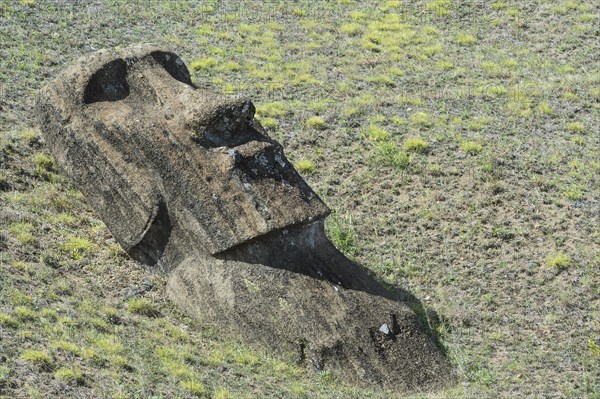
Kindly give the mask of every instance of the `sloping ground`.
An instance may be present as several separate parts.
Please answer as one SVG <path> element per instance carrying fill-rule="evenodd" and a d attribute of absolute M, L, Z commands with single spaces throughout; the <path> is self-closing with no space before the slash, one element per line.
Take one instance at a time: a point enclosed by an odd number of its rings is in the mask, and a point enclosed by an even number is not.
<path fill-rule="evenodd" d="M 218 397 L 390 397 L 385 393 L 372 393 L 338 385 L 333 375 L 307 373 L 294 366 L 292 359 L 276 359 L 251 351 L 207 326 L 181 316 L 164 298 L 164 280 L 127 259 L 78 192 L 58 175 L 52 159 L 45 154 L 30 111 L 35 90 L 74 57 L 95 49 L 148 40 L 170 48 L 192 66 L 197 84 L 218 91 L 247 94 L 255 101 L 262 121 L 334 212 L 328 226 L 330 236 L 343 251 L 378 274 L 387 283 L 404 287 L 427 306 L 419 310 L 437 332 L 462 381 L 449 391 L 428 394 L 432 397 L 556 396 L 598 397 L 600 376 L 599 263 L 600 230 L 598 177 L 600 173 L 598 6 L 592 1 L 526 2 L 302 2 L 223 4 L 219 2 L 125 3 L 89 2 L 75 7 L 67 2 L 25 1 L 0 4 L 0 252 L 0 394 L 9 397 L 172 397 L 198 395 Z"/>

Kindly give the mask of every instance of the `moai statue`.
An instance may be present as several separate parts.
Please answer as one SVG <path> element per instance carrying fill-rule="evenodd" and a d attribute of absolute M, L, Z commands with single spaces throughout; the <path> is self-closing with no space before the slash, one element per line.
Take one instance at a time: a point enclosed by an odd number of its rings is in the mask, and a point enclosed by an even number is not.
<path fill-rule="evenodd" d="M 269 348 L 281 356 L 292 356 L 316 370 L 330 370 L 342 379 L 363 385 L 375 385 L 399 391 L 436 388 L 451 380 L 452 372 L 442 354 L 420 324 L 415 313 L 363 269 L 342 255 L 325 236 L 323 222 L 330 211 L 284 157 L 281 145 L 269 137 L 254 117 L 255 106 L 248 99 L 220 95 L 196 88 L 185 65 L 177 55 L 149 45 L 137 45 L 121 50 L 100 50 L 78 60 L 39 92 L 37 108 L 46 143 L 63 171 L 77 185 L 118 242 L 131 257 L 168 276 L 167 292 L 170 299 L 188 314 L 258 347 Z"/>

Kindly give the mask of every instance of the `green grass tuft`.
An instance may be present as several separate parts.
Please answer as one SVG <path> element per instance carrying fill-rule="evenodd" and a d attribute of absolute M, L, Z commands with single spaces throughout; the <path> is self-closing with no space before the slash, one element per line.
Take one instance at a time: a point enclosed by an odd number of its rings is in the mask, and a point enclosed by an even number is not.
<path fill-rule="evenodd" d="M 574 143 L 580 146 L 582 146 L 585 144 L 585 140 L 583 136 L 577 135 L 575 135 L 571 137 L 570 136 L 569 140 Z"/>
<path fill-rule="evenodd" d="M 467 141 L 463 142 L 460 147 L 466 153 L 474 155 L 482 151 L 482 145 L 479 143 L 472 141 Z"/>
<path fill-rule="evenodd" d="M 417 152 L 425 152 L 429 147 L 428 143 L 422 139 L 417 137 L 414 137 L 406 139 L 403 145 L 406 151 Z"/>
<path fill-rule="evenodd" d="M 69 354 L 79 355 L 81 352 L 81 348 L 77 345 L 71 342 L 62 340 L 57 341 L 53 342 L 50 345 L 53 349 L 61 351 L 65 353 L 71 353 Z"/>
<path fill-rule="evenodd" d="M 26 222 L 19 222 L 10 225 L 8 230 L 20 243 L 25 244 L 31 244 L 34 240 L 33 230 L 35 229 L 32 223 Z"/>
<path fill-rule="evenodd" d="M 315 170 L 315 166 L 313 162 L 309 160 L 300 160 L 294 164 L 295 167 L 299 172 L 309 174 L 313 173 Z"/>
<path fill-rule="evenodd" d="M 15 314 L 19 320 L 24 321 L 32 321 L 36 319 L 37 315 L 35 311 L 28 307 L 24 306 L 18 306 L 16 307 L 15 308 Z"/>
<path fill-rule="evenodd" d="M 540 103 L 539 103 L 537 108 L 540 113 L 546 115 L 554 115 L 555 113 L 554 111 L 547 102 L 542 102 Z"/>
<path fill-rule="evenodd" d="M 70 257 L 75 260 L 79 260 L 93 251 L 94 246 L 92 242 L 85 238 L 75 236 L 71 236 L 66 242 L 61 245 L 61 249 L 69 254 Z"/>
<path fill-rule="evenodd" d="M 22 353 L 20 358 L 24 361 L 28 362 L 42 369 L 46 370 L 50 370 L 52 367 L 54 362 L 52 356 L 45 351 L 37 350 L 27 350 Z"/>
<path fill-rule="evenodd" d="M 192 380 L 188 380 L 186 381 L 182 381 L 181 386 L 191 393 L 196 396 L 204 396 L 207 392 L 205 385 L 203 383 Z"/>
<path fill-rule="evenodd" d="M 287 111 L 285 103 L 280 102 L 272 102 L 268 103 L 264 103 L 256 108 L 256 115 L 262 115 L 270 117 L 275 117 L 282 116 L 286 115 Z"/>
<path fill-rule="evenodd" d="M 334 214 L 327 219 L 327 224 L 326 224 L 330 238 L 336 247 L 347 255 L 352 255 L 357 252 L 355 233 L 352 218 L 348 216 L 346 217 L 342 217 L 338 214 Z"/>
<path fill-rule="evenodd" d="M 259 121 L 262 126 L 269 129 L 273 129 L 278 127 L 279 126 L 279 122 L 275 119 L 271 117 L 266 117 L 264 118 L 259 118 Z"/>
<path fill-rule="evenodd" d="M 146 298 L 134 298 L 128 301 L 127 306 L 128 311 L 132 313 L 150 317 L 157 317 L 159 314 L 158 310 L 155 305 L 151 301 Z"/>
<path fill-rule="evenodd" d="M 390 135 L 391 134 L 381 127 L 373 124 L 372 124 L 367 127 L 366 132 L 366 137 L 367 137 L 372 140 L 379 141 L 387 140 L 390 136 Z"/>
<path fill-rule="evenodd" d="M 321 130 L 325 129 L 327 126 L 326 122 L 322 117 L 318 116 L 312 116 L 314 117 L 309 117 L 305 122 L 306 126 L 312 129 Z"/>
<path fill-rule="evenodd" d="M 54 375 L 57 380 L 70 383 L 76 385 L 83 385 L 85 382 L 85 377 L 83 372 L 79 368 L 75 367 L 63 367 L 56 370 Z"/>
<path fill-rule="evenodd" d="M 19 324 L 19 322 L 14 318 L 10 315 L 5 313 L 0 312 L 0 326 L 3 327 L 17 328 Z"/>
<path fill-rule="evenodd" d="M 567 187 L 563 192 L 566 198 L 570 200 L 575 201 L 582 199 L 584 197 L 584 193 L 580 186 L 575 185 L 574 185 Z"/>
<path fill-rule="evenodd" d="M 580 122 L 571 122 L 566 125 L 567 129 L 571 132 L 578 133 L 584 132 L 586 130 L 584 124 Z"/>
<path fill-rule="evenodd" d="M 456 35 L 455 40 L 456 43 L 463 46 L 468 46 L 472 45 L 477 42 L 477 39 L 472 35 L 464 33 L 461 32 Z"/>
<path fill-rule="evenodd" d="M 24 141 L 29 145 L 30 145 L 39 139 L 40 135 L 39 131 L 31 129 L 24 129 L 24 130 L 20 132 L 20 136 L 19 138 Z"/>
<path fill-rule="evenodd" d="M 568 268 L 571 264 L 571 258 L 567 255 L 563 253 L 555 253 L 557 254 L 549 255 L 546 259 L 546 265 L 557 270 L 564 270 Z"/>
<path fill-rule="evenodd" d="M 234 396 L 230 391 L 223 387 L 219 387 L 214 393 L 214 399 L 234 399 Z"/>
<path fill-rule="evenodd" d="M 223 63 L 219 66 L 219 70 L 227 72 L 228 71 L 232 71 L 236 72 L 241 70 L 242 68 L 239 63 L 238 63 L 234 61 L 228 61 Z"/>
<path fill-rule="evenodd" d="M 376 149 L 378 157 L 378 161 L 382 163 L 383 165 L 395 167 L 399 169 L 404 169 L 409 166 L 410 162 L 409 156 L 404 152 L 398 149 L 396 145 L 392 143 L 386 142 L 382 142 L 377 145 Z"/>
<path fill-rule="evenodd" d="M 340 30 L 340 32 L 346 34 L 350 36 L 355 36 L 362 32 L 363 28 L 364 27 L 360 24 L 355 22 L 352 22 L 341 25 Z"/>
<path fill-rule="evenodd" d="M 36 174 L 41 177 L 48 177 L 50 173 L 56 172 L 57 168 L 56 162 L 52 156 L 46 153 L 40 152 L 34 154 L 34 158 L 35 168 Z"/>
<path fill-rule="evenodd" d="M 198 71 L 211 69 L 215 67 L 216 66 L 218 62 L 217 61 L 214 57 L 207 57 L 205 58 L 200 58 L 193 61 L 189 64 L 190 68 L 194 71 Z"/>
<path fill-rule="evenodd" d="M 380 74 L 378 75 L 374 75 L 367 77 L 367 81 L 370 83 L 378 85 L 383 85 L 392 87 L 395 83 L 393 79 L 386 75 Z"/>
<path fill-rule="evenodd" d="M 411 115 L 410 119 L 412 123 L 418 126 L 426 127 L 430 127 L 433 126 L 433 121 L 431 115 L 425 112 L 417 112 L 412 115 Z"/>

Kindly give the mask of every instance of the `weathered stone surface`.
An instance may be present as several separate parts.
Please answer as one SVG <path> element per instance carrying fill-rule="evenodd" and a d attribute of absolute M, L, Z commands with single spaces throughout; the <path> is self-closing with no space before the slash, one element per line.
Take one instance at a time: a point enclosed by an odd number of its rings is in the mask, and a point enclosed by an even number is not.
<path fill-rule="evenodd" d="M 350 261 L 329 242 L 324 233 L 323 220 L 330 211 L 290 165 L 278 143 L 269 137 L 254 117 L 254 106 L 248 99 L 220 96 L 195 87 L 183 62 L 175 54 L 143 44 L 118 51 L 103 50 L 81 58 L 40 92 L 37 107 L 47 144 L 65 173 L 76 183 L 117 240 L 132 257 L 169 275 L 167 295 L 186 312 L 261 347 L 269 347 L 281 354 L 296 353 L 299 360 L 319 370 L 331 370 L 351 382 L 381 385 L 394 390 L 426 389 L 442 385 L 451 379 L 451 369 L 412 311 L 359 266 Z"/>
<path fill-rule="evenodd" d="M 294 227 L 270 234 L 222 253 L 213 258 L 187 259 L 172 273 L 168 283 L 168 291 L 171 299 L 190 314 L 204 321 L 216 324 L 229 333 L 242 335 L 247 341 L 271 348 L 281 353 L 297 353 L 296 359 L 315 370 L 331 370 L 344 379 L 360 383 L 383 386 L 398 391 L 433 388 L 447 382 L 452 373 L 438 349 L 421 327 L 415 313 L 369 276 L 367 272 L 346 258 L 325 238 L 322 220 L 306 226 Z M 389 327 L 389 333 L 385 334 L 378 330 L 385 322 Z"/>
<path fill-rule="evenodd" d="M 66 173 L 79 187 L 99 214 L 117 240 L 131 256 L 145 263 L 155 264 L 166 254 L 170 260 L 192 248 L 202 254 L 213 254 L 285 226 L 307 222 L 325 216 L 329 211 L 284 157 L 281 146 L 269 137 L 253 118 L 255 106 L 247 99 L 220 96 L 194 87 L 184 64 L 176 55 L 148 46 L 135 46 L 121 52 L 102 50 L 78 61 L 56 81 L 41 91 L 39 98 L 41 123 L 49 147 Z M 160 266 L 168 269 L 173 262 L 162 262 Z"/>

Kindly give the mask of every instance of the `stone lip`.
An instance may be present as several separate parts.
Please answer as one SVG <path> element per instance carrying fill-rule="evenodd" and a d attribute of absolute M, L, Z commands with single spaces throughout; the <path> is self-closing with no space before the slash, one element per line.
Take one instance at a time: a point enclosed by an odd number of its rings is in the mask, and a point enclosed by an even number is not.
<path fill-rule="evenodd" d="M 191 82 L 189 72 L 178 56 L 149 45 L 136 45 L 119 51 L 103 50 L 83 57 L 40 91 L 36 107 L 47 144 L 62 169 L 80 189 L 122 247 L 135 259 L 168 275 L 167 296 L 185 312 L 255 346 L 268 349 L 280 355 L 296 353 L 296 360 L 318 371 L 331 370 L 342 379 L 358 384 L 383 387 L 396 391 L 436 389 L 453 381 L 453 372 L 414 312 L 397 298 L 408 293 L 387 291 L 368 271 L 345 257 L 325 236 L 323 221 L 330 211 L 287 160 L 280 144 L 271 138 L 254 118 L 255 107 L 249 99 L 223 96 L 199 89 Z"/>
<path fill-rule="evenodd" d="M 177 55 L 150 45 L 137 45 L 119 51 L 103 50 L 82 57 L 40 92 L 37 106 L 47 143 L 63 170 L 80 188 L 120 244 L 137 260 L 167 269 L 174 259 L 191 248 L 200 254 L 214 254 L 275 230 L 324 218 L 330 211 L 287 160 L 280 145 L 270 137 L 254 117 L 255 107 L 249 99 L 215 94 L 198 88 L 192 83 L 186 66 Z"/>

